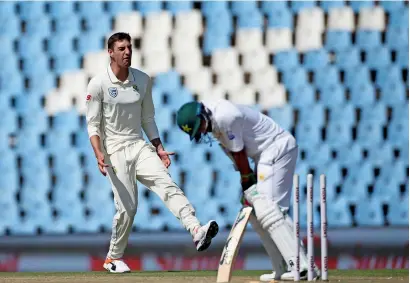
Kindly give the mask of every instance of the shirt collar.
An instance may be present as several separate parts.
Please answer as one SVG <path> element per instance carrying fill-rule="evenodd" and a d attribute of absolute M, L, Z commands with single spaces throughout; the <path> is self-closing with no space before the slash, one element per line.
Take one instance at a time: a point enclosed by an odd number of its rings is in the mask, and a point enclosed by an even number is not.
<path fill-rule="evenodd" d="M 131 68 L 128 68 L 129 72 L 127 80 L 123 82 L 119 80 L 113 72 L 109 63 L 107 67 L 108 75 L 112 83 L 121 83 L 125 84 L 136 81 L 135 80 L 134 75 Z"/>

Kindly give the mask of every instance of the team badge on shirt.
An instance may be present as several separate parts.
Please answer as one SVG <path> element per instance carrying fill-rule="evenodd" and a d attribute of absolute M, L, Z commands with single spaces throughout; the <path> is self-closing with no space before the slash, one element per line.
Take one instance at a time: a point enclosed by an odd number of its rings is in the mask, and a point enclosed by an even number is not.
<path fill-rule="evenodd" d="M 133 85 L 132 87 L 136 93 L 137 92 L 139 91 L 139 90 L 137 85 Z"/>
<path fill-rule="evenodd" d="M 114 98 L 118 95 L 118 91 L 116 87 L 111 87 L 109 88 L 108 89 L 109 95 Z"/>

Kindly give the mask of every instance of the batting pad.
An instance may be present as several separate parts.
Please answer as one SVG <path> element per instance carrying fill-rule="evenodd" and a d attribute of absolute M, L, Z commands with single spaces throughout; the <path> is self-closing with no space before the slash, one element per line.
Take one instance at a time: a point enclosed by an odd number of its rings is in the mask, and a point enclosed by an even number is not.
<path fill-rule="evenodd" d="M 255 185 L 246 190 L 245 193 L 245 197 L 249 203 L 253 206 L 256 217 L 263 229 L 269 233 L 271 238 L 274 242 L 291 270 L 294 271 L 296 267 L 296 248 L 294 245 L 293 229 L 292 228 L 285 219 L 284 215 L 277 203 L 270 200 L 265 196 L 257 192 Z M 307 269 L 307 257 L 301 248 L 300 259 L 300 264 L 301 270 Z"/>

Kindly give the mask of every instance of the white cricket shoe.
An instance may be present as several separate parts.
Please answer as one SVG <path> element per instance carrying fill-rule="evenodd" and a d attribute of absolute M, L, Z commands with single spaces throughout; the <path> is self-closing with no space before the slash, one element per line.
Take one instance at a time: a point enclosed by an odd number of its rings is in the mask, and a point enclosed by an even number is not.
<path fill-rule="evenodd" d="M 287 281 L 294 281 L 294 273 L 291 271 L 286 272 L 279 276 L 276 276 L 276 272 L 274 270 L 272 273 L 268 274 L 264 274 L 260 276 L 260 281 L 265 282 L 269 282 L 274 280 Z M 304 270 L 300 272 L 300 280 L 307 280 L 307 272 L 308 271 Z"/>
<path fill-rule="evenodd" d="M 122 259 L 113 259 L 107 258 L 103 266 L 106 270 L 112 273 L 127 273 L 131 272 L 130 268 L 127 265 Z"/>
<path fill-rule="evenodd" d="M 197 231 L 193 239 L 194 243 L 196 247 L 197 251 L 202 251 L 207 249 L 210 245 L 212 240 L 217 234 L 219 230 L 218 224 L 214 220 L 210 220 L 207 224 L 200 227 Z"/>

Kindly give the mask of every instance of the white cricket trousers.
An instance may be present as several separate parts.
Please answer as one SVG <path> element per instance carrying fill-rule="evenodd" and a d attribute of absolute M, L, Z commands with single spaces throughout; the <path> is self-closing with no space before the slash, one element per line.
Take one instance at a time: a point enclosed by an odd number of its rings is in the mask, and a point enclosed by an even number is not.
<path fill-rule="evenodd" d="M 124 253 L 137 209 L 138 199 L 137 186 L 136 182 L 137 180 L 158 195 L 175 217 L 180 220 L 183 226 L 192 234 L 195 227 L 201 225 L 195 215 L 195 211 L 181 189 L 174 183 L 169 174 L 167 169 L 158 156 L 154 147 L 148 144 L 143 140 L 139 140 L 109 155 L 106 163 L 112 166 L 107 168 L 107 175 L 112 185 L 115 206 L 117 211 L 113 219 L 112 234 L 109 251 L 107 257 L 114 259 L 122 257 Z"/>

